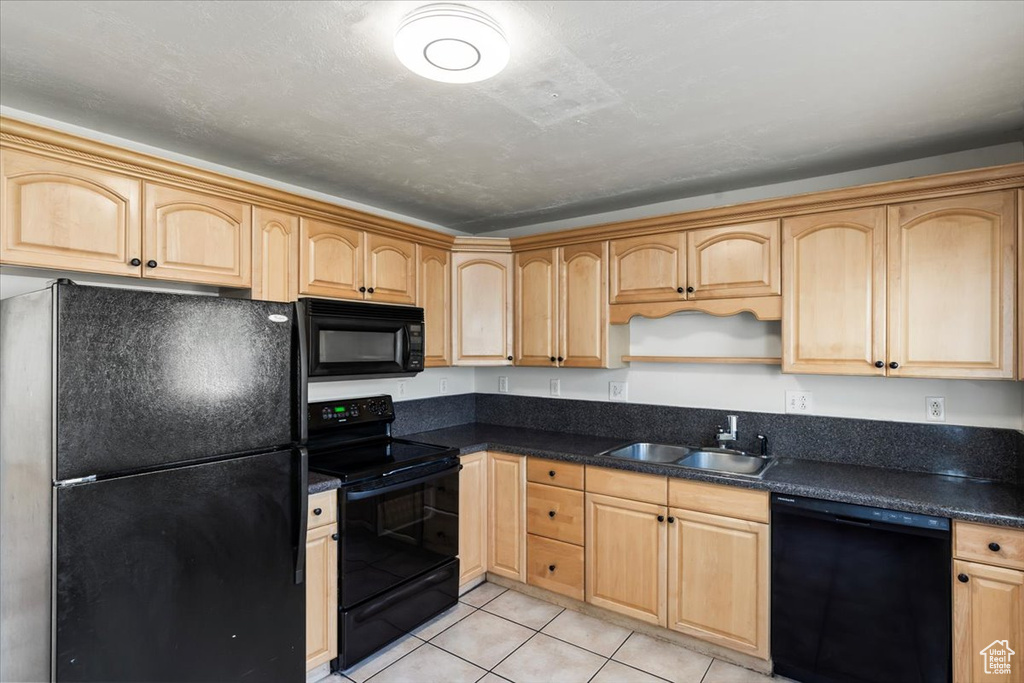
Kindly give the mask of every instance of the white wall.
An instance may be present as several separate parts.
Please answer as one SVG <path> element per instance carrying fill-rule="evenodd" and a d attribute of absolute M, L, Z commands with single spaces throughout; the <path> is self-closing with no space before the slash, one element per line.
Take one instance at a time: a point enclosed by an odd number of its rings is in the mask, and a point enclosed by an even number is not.
<path fill-rule="evenodd" d="M 925 422 L 925 396 L 944 396 L 948 424 L 1024 429 L 1024 383 L 1008 381 L 929 380 L 896 378 L 783 375 L 779 366 L 752 366 L 689 364 L 632 363 L 630 367 L 613 370 L 526 368 L 478 368 L 475 389 L 481 393 L 498 393 L 498 376 L 508 376 L 510 394 L 549 397 L 551 379 L 560 379 L 561 398 L 608 401 L 610 381 L 627 381 L 629 402 L 742 411 L 783 413 L 785 390 L 812 391 L 814 414 L 891 421 Z M 635 355 L 752 356 L 776 357 L 780 355 L 780 323 L 758 321 L 749 314 L 721 318 L 699 313 L 681 313 L 652 321 L 635 317 L 630 324 L 630 354 Z"/>

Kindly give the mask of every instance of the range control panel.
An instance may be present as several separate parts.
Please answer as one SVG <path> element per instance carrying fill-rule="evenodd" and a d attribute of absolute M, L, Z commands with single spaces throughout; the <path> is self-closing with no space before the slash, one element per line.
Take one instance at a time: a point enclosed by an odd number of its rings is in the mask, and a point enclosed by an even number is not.
<path fill-rule="evenodd" d="M 392 399 L 389 395 L 380 395 L 371 397 L 312 403 L 309 404 L 309 424 L 311 429 L 328 428 L 334 425 L 374 422 L 388 422 L 394 419 L 394 411 Z"/>

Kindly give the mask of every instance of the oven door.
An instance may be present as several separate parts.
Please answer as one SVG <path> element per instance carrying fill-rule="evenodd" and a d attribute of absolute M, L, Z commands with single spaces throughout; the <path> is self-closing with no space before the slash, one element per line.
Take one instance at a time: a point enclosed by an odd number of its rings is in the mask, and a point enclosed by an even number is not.
<path fill-rule="evenodd" d="M 340 546 L 340 606 L 346 609 L 389 590 L 456 557 L 458 553 L 459 464 L 456 458 L 435 465 L 415 467 L 409 472 L 342 489 L 339 501 L 341 539 Z"/>
<path fill-rule="evenodd" d="M 309 377 L 335 377 L 357 375 L 390 375 L 407 372 L 410 354 L 407 321 L 382 319 L 360 319 L 314 315 L 309 317 L 308 341 L 309 347 Z"/>

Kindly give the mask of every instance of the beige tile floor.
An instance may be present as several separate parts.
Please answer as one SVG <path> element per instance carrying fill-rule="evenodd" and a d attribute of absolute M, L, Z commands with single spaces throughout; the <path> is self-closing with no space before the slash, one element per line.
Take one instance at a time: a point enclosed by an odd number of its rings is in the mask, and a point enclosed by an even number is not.
<path fill-rule="evenodd" d="M 462 596 L 459 604 L 350 670 L 323 678 L 320 683 L 587 683 L 765 683 L 771 678 L 689 650 L 487 582 Z"/>

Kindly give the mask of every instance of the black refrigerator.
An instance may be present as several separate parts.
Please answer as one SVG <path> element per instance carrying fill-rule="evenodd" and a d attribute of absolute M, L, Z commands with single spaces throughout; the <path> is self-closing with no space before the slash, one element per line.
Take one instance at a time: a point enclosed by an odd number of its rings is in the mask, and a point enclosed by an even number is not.
<path fill-rule="evenodd" d="M 304 680 L 305 589 L 303 582 L 306 518 L 305 391 L 300 334 L 291 304 L 85 286 L 59 281 L 46 290 L 4 300 L 0 309 L 0 586 L 0 680 L 113 681 L 298 681 Z"/>

